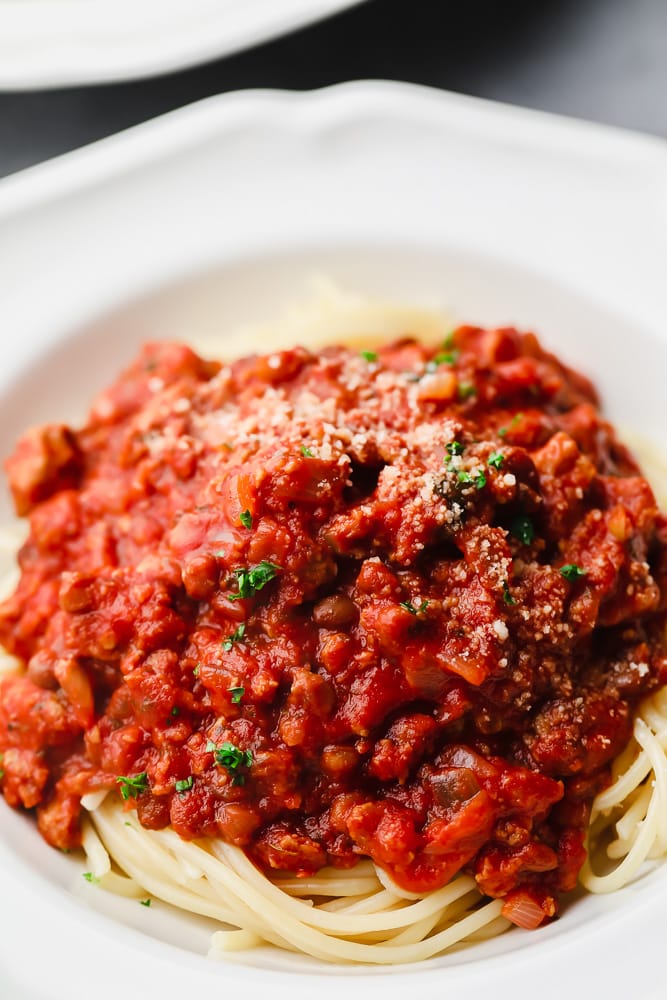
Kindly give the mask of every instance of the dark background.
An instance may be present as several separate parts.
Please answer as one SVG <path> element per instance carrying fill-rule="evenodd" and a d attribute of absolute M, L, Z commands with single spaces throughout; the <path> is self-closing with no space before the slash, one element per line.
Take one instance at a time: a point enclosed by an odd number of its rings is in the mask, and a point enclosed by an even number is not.
<path fill-rule="evenodd" d="M 258 48 L 182 72 L 139 82 L 52 91 L 0 94 L 0 176 L 207 96 L 238 88 L 261 87 L 308 89 L 350 79 L 389 77 L 645 131 L 667 137 L 667 0 L 422 0 L 373 0 L 334 18 Z"/>

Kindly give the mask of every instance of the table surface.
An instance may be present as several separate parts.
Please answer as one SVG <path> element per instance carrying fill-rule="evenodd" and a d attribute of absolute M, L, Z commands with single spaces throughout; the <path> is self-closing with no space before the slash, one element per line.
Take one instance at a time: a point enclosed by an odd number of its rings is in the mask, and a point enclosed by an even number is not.
<path fill-rule="evenodd" d="M 636 129 L 667 137 L 667 0 L 504 0 L 467 0 L 466 4 L 439 0 L 373 0 L 319 24 L 247 52 L 178 73 L 138 82 L 60 90 L 0 94 L 0 175 L 7 174 L 206 96 L 231 90 L 255 87 L 310 89 L 350 79 L 383 78 L 412 81 L 454 91 Z"/>

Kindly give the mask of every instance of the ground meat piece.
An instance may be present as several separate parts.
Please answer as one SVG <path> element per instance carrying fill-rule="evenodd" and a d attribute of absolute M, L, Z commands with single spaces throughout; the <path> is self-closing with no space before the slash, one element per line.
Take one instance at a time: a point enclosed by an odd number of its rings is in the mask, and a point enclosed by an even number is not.
<path fill-rule="evenodd" d="M 59 490 L 76 487 L 81 469 L 82 457 L 75 435 L 67 426 L 60 424 L 51 424 L 29 430 L 20 440 L 13 454 L 6 462 L 6 468 L 17 513 L 23 515 L 29 513 L 38 502 L 47 498 Z"/>
<path fill-rule="evenodd" d="M 49 769 L 41 755 L 33 751 L 10 748 L 3 753 L 2 760 L 3 782 L 3 792 L 8 803 L 13 806 L 21 805 L 29 810 L 41 801 L 43 791 L 49 776 Z"/>

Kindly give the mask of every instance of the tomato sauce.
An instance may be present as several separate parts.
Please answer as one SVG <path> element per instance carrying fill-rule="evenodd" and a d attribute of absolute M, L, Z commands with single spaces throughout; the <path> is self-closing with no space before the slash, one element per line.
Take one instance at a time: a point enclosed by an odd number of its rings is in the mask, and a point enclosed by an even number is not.
<path fill-rule="evenodd" d="M 95 401 L 84 428 L 50 425 L 24 434 L 6 467 L 17 510 L 31 522 L 17 590 L 0 608 L 0 641 L 26 668 L 0 681 L 1 788 L 9 804 L 35 810 L 43 837 L 59 849 L 80 844 L 80 796 L 102 788 L 122 797 L 146 828 L 173 827 L 183 838 L 220 837 L 243 848 L 262 870 L 304 874 L 370 857 L 408 891 L 438 889 L 459 870 L 471 872 L 483 893 L 505 899 L 507 915 L 530 927 L 556 914 L 559 894 L 575 887 L 592 798 L 609 781 L 609 764 L 629 739 L 635 704 L 667 676 L 662 637 L 667 586 L 667 524 L 633 459 L 601 416 L 591 383 L 543 351 L 534 335 L 461 326 L 438 351 L 406 338 L 369 353 L 333 347 L 317 354 L 298 348 L 220 366 L 176 344 L 148 344 L 133 365 Z"/>

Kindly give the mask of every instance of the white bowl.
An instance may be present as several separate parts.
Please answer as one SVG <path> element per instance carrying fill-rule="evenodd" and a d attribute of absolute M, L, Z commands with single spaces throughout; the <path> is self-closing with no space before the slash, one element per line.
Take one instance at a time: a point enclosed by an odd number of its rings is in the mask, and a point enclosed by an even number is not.
<path fill-rule="evenodd" d="M 28 423 L 77 416 L 144 338 L 219 335 L 239 322 L 265 319 L 302 293 L 309 273 L 324 272 L 349 289 L 444 306 L 461 319 L 534 328 L 561 357 L 595 377 L 610 417 L 663 445 L 667 351 L 665 273 L 667 261 L 667 149 L 661 141 L 400 84 L 360 83 L 304 95 L 254 92 L 217 97 L 0 182 L 0 450 L 6 454 L 17 433 Z M 160 994 L 162 1000 L 240 989 L 250 996 L 333 998 L 343 989 L 354 998 L 396 1000 L 412 989 L 428 1000 L 447 993 L 466 1000 L 492 988 L 495 1000 L 580 996 L 583 986 L 603 990 L 606 998 L 658 996 L 667 866 L 657 866 L 618 894 L 577 899 L 557 922 L 535 933 L 517 931 L 412 968 L 382 969 L 327 967 L 266 950 L 221 964 L 205 960 L 207 929 L 201 921 L 174 918 L 165 906 L 146 908 L 113 899 L 83 883 L 78 861 L 56 854 L 40 841 L 31 819 L 0 807 L 0 996 L 57 1000 Z"/>

